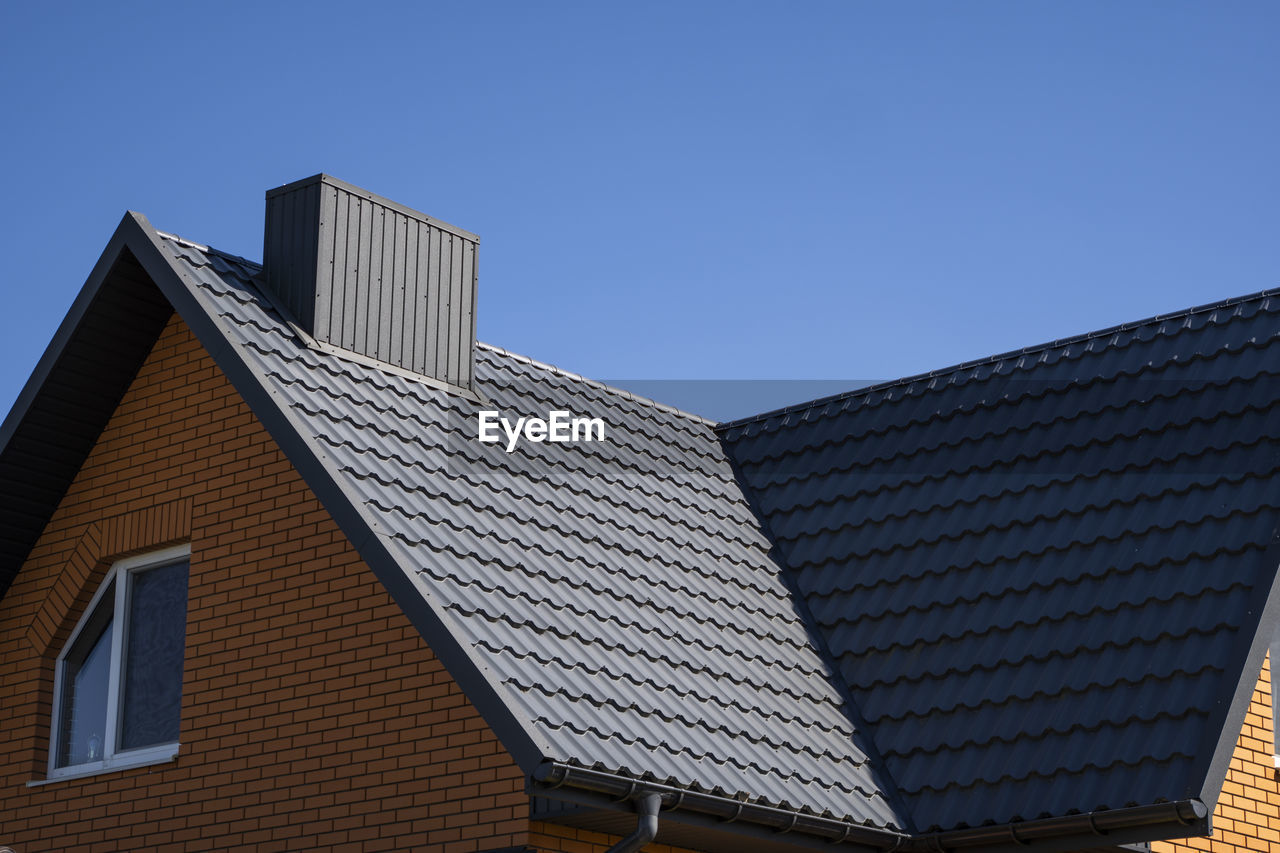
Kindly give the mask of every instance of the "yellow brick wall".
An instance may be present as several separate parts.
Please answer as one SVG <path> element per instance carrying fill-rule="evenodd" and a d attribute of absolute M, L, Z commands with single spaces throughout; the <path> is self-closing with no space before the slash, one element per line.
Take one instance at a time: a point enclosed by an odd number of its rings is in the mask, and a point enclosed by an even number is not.
<path fill-rule="evenodd" d="M 1213 818 L 1213 834 L 1211 838 L 1196 838 L 1173 842 L 1159 842 L 1152 845 L 1153 853 L 1186 853 L 1190 851 L 1209 851 L 1213 853 L 1230 853 L 1234 851 L 1261 851 L 1280 853 L 1280 786 L 1274 764 L 1274 745 L 1271 680 L 1268 660 L 1263 665 Z"/>
<path fill-rule="evenodd" d="M 327 851 L 422 850 L 465 853 L 526 845 L 529 805 L 522 772 L 186 326 L 176 316 L 169 322 L 0 605 L 0 843 L 21 853 L 184 850 Z M 114 559 L 179 541 L 191 542 L 191 560 L 179 755 L 175 761 L 28 787 L 27 781 L 44 777 L 49 739 L 54 659 Z"/>

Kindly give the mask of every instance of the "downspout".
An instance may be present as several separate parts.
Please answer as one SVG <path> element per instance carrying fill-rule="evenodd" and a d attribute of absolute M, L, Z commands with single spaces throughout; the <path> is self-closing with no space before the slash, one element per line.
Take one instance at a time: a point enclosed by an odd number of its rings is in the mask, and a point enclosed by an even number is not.
<path fill-rule="evenodd" d="M 635 853 L 654 840 L 658 830 L 658 814 L 662 801 L 662 796 L 654 792 L 637 798 L 636 805 L 638 820 L 635 831 L 612 846 L 606 853 Z"/>

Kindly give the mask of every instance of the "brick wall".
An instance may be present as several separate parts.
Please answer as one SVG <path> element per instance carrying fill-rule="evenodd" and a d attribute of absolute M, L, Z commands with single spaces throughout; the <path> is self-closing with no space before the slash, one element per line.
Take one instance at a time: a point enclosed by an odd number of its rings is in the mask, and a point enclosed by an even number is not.
<path fill-rule="evenodd" d="M 524 845 L 528 840 L 528 808 L 520 771 L 182 322 L 175 317 L 167 327 L 0 606 L 0 841 L 19 852 L 160 849 L 353 850 L 414 849 L 473 851 Z M 28 787 L 45 774 L 54 659 L 113 559 L 182 540 L 192 547 L 180 754 L 175 762 Z"/>
<path fill-rule="evenodd" d="M 1198 838 L 1175 842 L 1157 842 L 1152 845 L 1153 853 L 1188 853 L 1192 851 L 1210 851 L 1214 853 L 1229 853 L 1233 851 L 1264 851 L 1280 853 L 1280 787 L 1273 757 L 1274 751 L 1271 680 L 1269 661 L 1264 664 L 1247 713 L 1245 723 L 1232 758 L 1222 793 L 1212 818 L 1213 834 L 1211 838 Z"/>

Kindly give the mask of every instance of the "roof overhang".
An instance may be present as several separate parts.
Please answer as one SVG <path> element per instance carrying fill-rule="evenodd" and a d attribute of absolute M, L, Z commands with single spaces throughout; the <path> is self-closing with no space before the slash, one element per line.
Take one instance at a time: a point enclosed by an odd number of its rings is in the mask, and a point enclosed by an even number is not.
<path fill-rule="evenodd" d="M 153 284 L 135 252 L 140 229 L 137 215 L 126 213 L 0 428 L 0 599 L 4 595 L 146 357 L 174 308 Z"/>

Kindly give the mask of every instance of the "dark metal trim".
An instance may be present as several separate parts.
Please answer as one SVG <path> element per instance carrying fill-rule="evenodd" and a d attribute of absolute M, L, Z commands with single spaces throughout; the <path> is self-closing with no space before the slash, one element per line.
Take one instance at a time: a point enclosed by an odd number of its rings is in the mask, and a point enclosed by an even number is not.
<path fill-rule="evenodd" d="M 910 837 L 890 830 L 864 826 L 856 823 L 767 806 L 657 783 L 646 782 L 600 771 L 577 767 L 557 762 L 545 762 L 534 770 L 532 779 L 537 789 L 565 786 L 611 797 L 650 793 L 661 795 L 665 811 L 680 809 L 711 816 L 724 823 L 739 821 L 763 826 L 775 830 L 786 829 L 790 832 L 811 835 L 826 839 L 852 842 L 884 850 Z"/>
<path fill-rule="evenodd" d="M 444 230 L 454 235 L 476 243 L 480 242 L 479 236 L 458 227 L 434 218 L 414 209 L 324 173 L 319 173 L 312 176 L 294 181 L 267 191 L 264 197 L 268 199 L 318 183 L 340 188 L 344 191 Z"/>
<path fill-rule="evenodd" d="M 1199 780 L 1199 788 L 1187 793 L 1206 804 L 1211 813 L 1216 807 L 1232 755 L 1239 739 L 1264 659 L 1280 625 L 1280 554 L 1280 542 L 1273 541 L 1260 558 L 1259 572 L 1272 571 L 1272 581 L 1263 605 L 1247 615 L 1255 618 L 1251 623 L 1247 617 L 1241 624 L 1239 640 L 1229 660 L 1241 661 L 1241 666 L 1235 677 L 1234 690 L 1225 711 L 1220 704 L 1217 709 L 1223 716 L 1215 727 L 1211 717 L 1202 742 L 1194 752 L 1198 764 L 1192 772 L 1191 780 Z"/>
<path fill-rule="evenodd" d="M 986 827 L 969 828 L 932 834 L 943 849 L 978 847 L 1013 842 L 1019 846 L 1027 846 L 1036 841 L 1079 836 L 1103 837 L 1115 831 L 1166 824 L 1192 828 L 1207 818 L 1208 810 L 1203 802 L 1192 799 L 1182 801 L 1107 810 Z"/>

